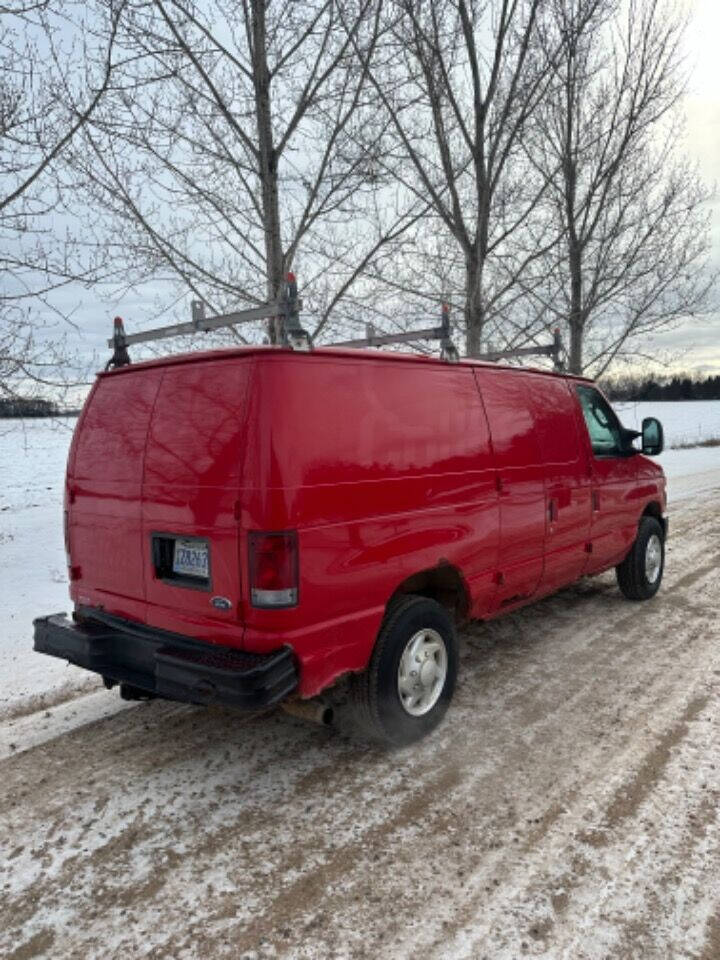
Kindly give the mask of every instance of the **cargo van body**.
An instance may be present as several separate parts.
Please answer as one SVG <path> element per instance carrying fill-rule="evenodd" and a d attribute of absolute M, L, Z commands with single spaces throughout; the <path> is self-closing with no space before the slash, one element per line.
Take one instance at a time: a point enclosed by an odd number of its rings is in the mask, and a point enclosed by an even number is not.
<path fill-rule="evenodd" d="M 60 641 L 57 618 L 44 618 L 36 624 L 36 648 L 102 672 L 107 681 L 195 702 L 236 702 L 212 676 L 192 677 L 199 650 L 215 651 L 223 663 L 261 671 L 283 652 L 283 681 L 247 704 L 262 707 L 289 696 L 314 697 L 346 674 L 366 671 L 388 612 L 402 596 L 425 597 L 440 605 L 455 621 L 496 617 L 589 575 L 621 565 L 635 542 L 642 517 L 653 517 L 666 530 L 665 480 L 661 468 L 637 452 L 604 450 L 588 430 L 585 408 L 606 402 L 590 380 L 469 361 L 451 363 L 405 354 L 333 349 L 300 352 L 277 348 L 247 348 L 190 355 L 142 363 L 99 375 L 78 422 L 68 461 L 65 512 L 66 546 L 75 619 L 64 624 Z M 153 638 L 152 654 L 123 667 L 114 664 L 144 639 Z M 166 658 L 167 682 L 158 687 L 156 657 Z M 72 631 L 87 635 L 76 650 Z"/>

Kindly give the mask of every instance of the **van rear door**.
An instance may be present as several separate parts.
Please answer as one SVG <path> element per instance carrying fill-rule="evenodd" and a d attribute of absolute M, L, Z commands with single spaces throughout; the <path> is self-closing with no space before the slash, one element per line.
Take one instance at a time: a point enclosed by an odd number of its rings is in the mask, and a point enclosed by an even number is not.
<path fill-rule="evenodd" d="M 147 432 L 162 372 L 156 368 L 128 370 L 99 376 L 78 424 L 68 467 L 67 486 L 67 537 L 72 575 L 71 594 L 76 603 L 83 605 L 101 605 L 111 612 L 132 619 L 143 620 L 145 595 L 142 520 L 142 494 L 143 464 Z"/>
<path fill-rule="evenodd" d="M 238 644 L 237 624 L 241 614 L 239 519 L 239 488 L 246 427 L 245 404 L 252 359 L 236 356 L 168 365 L 165 369 L 152 414 L 145 457 L 143 492 L 143 546 L 148 624 L 179 633 Z"/>

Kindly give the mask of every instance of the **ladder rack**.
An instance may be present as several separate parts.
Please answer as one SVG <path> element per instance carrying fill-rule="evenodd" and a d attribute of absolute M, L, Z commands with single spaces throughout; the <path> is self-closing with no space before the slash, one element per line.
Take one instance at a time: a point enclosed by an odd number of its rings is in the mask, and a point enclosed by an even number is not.
<path fill-rule="evenodd" d="M 312 337 L 300 325 L 299 314 L 302 304 L 297 295 L 297 284 L 294 274 L 288 273 L 282 296 L 278 300 L 243 310 L 207 317 L 203 301 L 192 301 L 191 308 L 192 319 L 188 322 L 175 324 L 131 334 L 125 333 L 123 319 L 115 316 L 113 337 L 106 342 L 114 351 L 105 369 L 125 366 L 131 363 L 127 348 L 131 345 L 201 332 L 207 332 L 233 326 L 237 324 L 266 319 L 277 319 L 276 333 L 281 345 L 294 349 L 309 350 L 313 348 Z M 441 358 L 456 363 L 460 358 L 452 339 L 448 304 L 443 304 L 439 325 L 391 334 L 377 333 L 371 324 L 366 325 L 366 337 L 332 343 L 323 346 L 355 348 L 374 347 L 425 340 L 439 340 L 441 345 Z M 552 357 L 555 371 L 563 369 L 561 340 L 559 330 L 555 329 L 552 345 L 533 346 L 490 352 L 479 355 L 476 359 L 493 362 L 504 359 L 534 356 Z"/>
<path fill-rule="evenodd" d="M 133 344 L 151 342 L 172 337 L 216 330 L 262 319 L 280 319 L 279 330 L 281 344 L 297 349 L 310 349 L 312 345 L 310 336 L 299 324 L 299 314 L 302 304 L 297 295 L 297 284 L 294 274 L 288 273 L 282 297 L 276 301 L 239 311 L 207 317 L 205 303 L 201 301 L 192 301 L 191 307 L 192 319 L 188 322 L 170 325 L 130 334 L 125 333 L 122 317 L 114 317 L 114 336 L 106 343 L 115 350 L 105 369 L 127 365 L 131 363 L 127 347 Z"/>

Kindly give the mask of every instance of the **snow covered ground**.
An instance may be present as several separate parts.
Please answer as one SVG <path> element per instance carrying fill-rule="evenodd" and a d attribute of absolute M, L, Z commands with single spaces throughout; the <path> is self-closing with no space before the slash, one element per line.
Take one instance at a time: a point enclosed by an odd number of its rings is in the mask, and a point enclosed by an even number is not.
<path fill-rule="evenodd" d="M 32 619 L 38 615 L 67 610 L 69 605 L 62 526 L 63 486 L 66 457 L 75 421 L 28 420 L 24 421 L 0 421 L 0 460 L 3 482 L 0 491 L 0 584 L 2 619 L 0 630 L 0 715 L 53 703 L 78 689 L 98 686 L 97 682 L 83 671 L 32 653 Z"/>
<path fill-rule="evenodd" d="M 638 402 L 614 405 L 624 425 L 639 430 L 644 417 L 653 416 L 660 420 L 663 425 L 666 449 L 658 460 L 664 468 L 668 481 L 668 496 L 671 503 L 717 488 L 720 468 L 720 447 L 701 446 L 685 449 L 676 448 L 720 438 L 720 401 L 665 402 Z"/>
<path fill-rule="evenodd" d="M 653 416 L 660 420 L 663 425 L 665 437 L 665 444 L 667 448 L 701 443 L 708 440 L 720 439 L 720 400 L 696 401 L 673 402 L 669 401 L 616 403 L 614 406 L 625 426 L 640 429 L 643 417 Z"/>

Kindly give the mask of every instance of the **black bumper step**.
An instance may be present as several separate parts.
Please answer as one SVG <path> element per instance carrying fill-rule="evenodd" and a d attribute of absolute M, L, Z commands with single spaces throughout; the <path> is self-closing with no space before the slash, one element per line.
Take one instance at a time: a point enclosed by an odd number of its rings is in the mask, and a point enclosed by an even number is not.
<path fill-rule="evenodd" d="M 298 683 L 297 669 L 291 649 L 286 646 L 270 654 L 256 654 L 210 644 L 158 630 L 95 611 L 85 615 L 77 622 L 60 613 L 34 620 L 34 649 L 97 673 L 110 680 L 158 697 L 197 704 L 220 704 L 252 711 L 275 705 L 294 691 Z"/>

